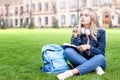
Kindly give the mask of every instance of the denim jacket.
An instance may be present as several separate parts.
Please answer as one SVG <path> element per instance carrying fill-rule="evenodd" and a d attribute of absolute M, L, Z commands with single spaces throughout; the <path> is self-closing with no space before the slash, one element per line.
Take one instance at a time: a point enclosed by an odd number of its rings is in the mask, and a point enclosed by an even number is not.
<path fill-rule="evenodd" d="M 87 50 L 81 53 L 84 57 L 89 58 L 90 58 L 95 55 L 101 54 L 105 56 L 105 52 L 106 42 L 106 33 L 104 29 L 99 29 L 98 32 L 97 36 L 97 40 L 96 41 L 93 37 L 89 36 L 89 40 L 90 50 Z M 85 35 L 82 34 L 82 35 L 76 38 L 75 39 L 72 35 L 71 40 L 71 44 L 73 44 L 77 46 L 84 44 L 87 44 L 87 38 L 86 40 Z"/>

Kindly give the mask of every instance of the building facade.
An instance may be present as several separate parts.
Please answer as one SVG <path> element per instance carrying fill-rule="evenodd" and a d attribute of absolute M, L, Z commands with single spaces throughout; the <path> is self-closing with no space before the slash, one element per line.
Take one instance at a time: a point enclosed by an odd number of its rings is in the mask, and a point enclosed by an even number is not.
<path fill-rule="evenodd" d="M 93 8 L 96 12 L 99 20 L 99 22 L 101 26 L 106 28 L 110 27 L 111 23 L 113 25 L 112 27 L 120 27 L 120 1 L 118 0 L 0 0 L 0 27 L 3 23 L 3 21 L 7 23 L 9 27 L 27 27 L 32 19 L 36 27 L 52 27 L 55 21 L 56 20 L 57 20 L 60 27 L 69 27 L 74 25 L 77 23 L 78 23 L 80 12 L 82 8 L 87 7 Z"/>

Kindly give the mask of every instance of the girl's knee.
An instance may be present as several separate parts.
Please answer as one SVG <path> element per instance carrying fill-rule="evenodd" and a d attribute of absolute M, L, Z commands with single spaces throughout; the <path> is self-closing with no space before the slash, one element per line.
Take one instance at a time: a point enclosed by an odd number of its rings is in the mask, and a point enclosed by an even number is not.
<path fill-rule="evenodd" d="M 97 59 L 98 60 L 105 60 L 105 56 L 104 56 L 100 54 L 95 56 Z"/>
<path fill-rule="evenodd" d="M 105 56 L 102 55 L 100 54 L 95 56 L 98 63 L 100 63 L 101 66 L 104 70 L 106 67 L 106 61 Z"/>
<path fill-rule="evenodd" d="M 67 48 L 63 51 L 65 51 L 65 53 L 70 53 L 74 50 L 71 48 Z"/>
<path fill-rule="evenodd" d="M 64 50 L 65 56 L 68 56 L 73 55 L 74 49 L 72 48 L 67 48 Z"/>

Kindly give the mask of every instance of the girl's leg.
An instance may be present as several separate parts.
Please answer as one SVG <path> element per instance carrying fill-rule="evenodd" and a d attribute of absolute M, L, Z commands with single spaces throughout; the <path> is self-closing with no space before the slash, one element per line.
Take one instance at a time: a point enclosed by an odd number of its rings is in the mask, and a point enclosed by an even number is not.
<path fill-rule="evenodd" d="M 81 54 L 74 49 L 72 48 L 66 48 L 65 51 L 65 56 L 71 63 L 74 67 L 78 67 L 77 66 L 82 64 L 88 60 L 81 55 L 79 55 Z"/>
<path fill-rule="evenodd" d="M 99 66 L 103 68 L 104 70 L 106 67 L 106 61 L 104 56 L 100 54 L 98 55 L 96 55 L 92 58 L 87 61 L 81 65 L 80 65 L 77 67 L 75 68 L 78 69 L 80 75 L 87 73 L 94 70 Z"/>
<path fill-rule="evenodd" d="M 74 67 L 78 67 L 77 66 L 82 64 L 86 62 L 88 60 L 86 59 L 82 56 L 81 57 L 80 53 L 78 53 L 75 49 L 71 48 L 66 48 L 65 51 L 65 55 L 67 59 L 71 62 Z M 79 73 L 78 69 L 74 68 L 76 69 L 66 71 L 63 73 L 57 75 L 57 77 L 59 80 L 63 80 L 74 75 Z"/>
<path fill-rule="evenodd" d="M 67 53 L 69 53 L 71 52 L 67 52 L 67 51 L 66 49 L 67 54 L 66 52 L 67 55 L 66 56 L 70 61 L 71 59 L 71 63 L 73 59 L 73 61 L 77 61 L 77 65 L 80 64 L 79 66 L 71 70 L 69 70 L 63 73 L 57 75 L 58 79 L 63 80 L 74 75 L 79 73 L 81 75 L 89 72 L 94 70 L 99 66 L 103 68 L 104 70 L 106 67 L 106 61 L 104 56 L 100 54 L 101 55 L 96 55 L 92 58 L 89 60 L 87 60 L 85 59 L 81 56 L 80 56 L 76 54 L 73 56 L 74 57 L 78 57 L 76 58 L 78 59 L 75 58 L 76 59 L 72 58 L 72 55 L 71 53 L 70 55 L 69 57 Z M 79 59 L 78 58 L 82 58 L 84 59 L 83 61 L 80 59 L 80 62 L 78 61 Z M 70 51 L 74 51 L 72 49 L 70 50 L 67 50 Z"/>

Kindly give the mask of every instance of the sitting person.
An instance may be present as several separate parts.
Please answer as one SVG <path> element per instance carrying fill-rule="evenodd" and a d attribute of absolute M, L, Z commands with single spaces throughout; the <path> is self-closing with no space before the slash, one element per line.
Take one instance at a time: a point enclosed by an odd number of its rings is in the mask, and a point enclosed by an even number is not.
<path fill-rule="evenodd" d="M 80 16 L 79 25 L 75 27 L 74 28 L 72 32 L 71 44 L 73 44 L 77 46 L 76 50 L 75 48 L 67 47 L 65 50 L 65 56 L 73 66 L 74 68 L 72 70 L 68 70 L 64 72 L 57 75 L 57 77 L 59 80 L 63 80 L 74 75 L 82 75 L 92 71 L 96 70 L 97 74 L 101 75 L 104 74 L 103 68 L 104 70 L 106 67 L 105 51 L 106 43 L 106 34 L 104 29 L 100 28 L 99 24 L 98 23 L 97 15 L 94 10 L 93 10 L 90 8 L 85 8 L 81 11 Z"/>

